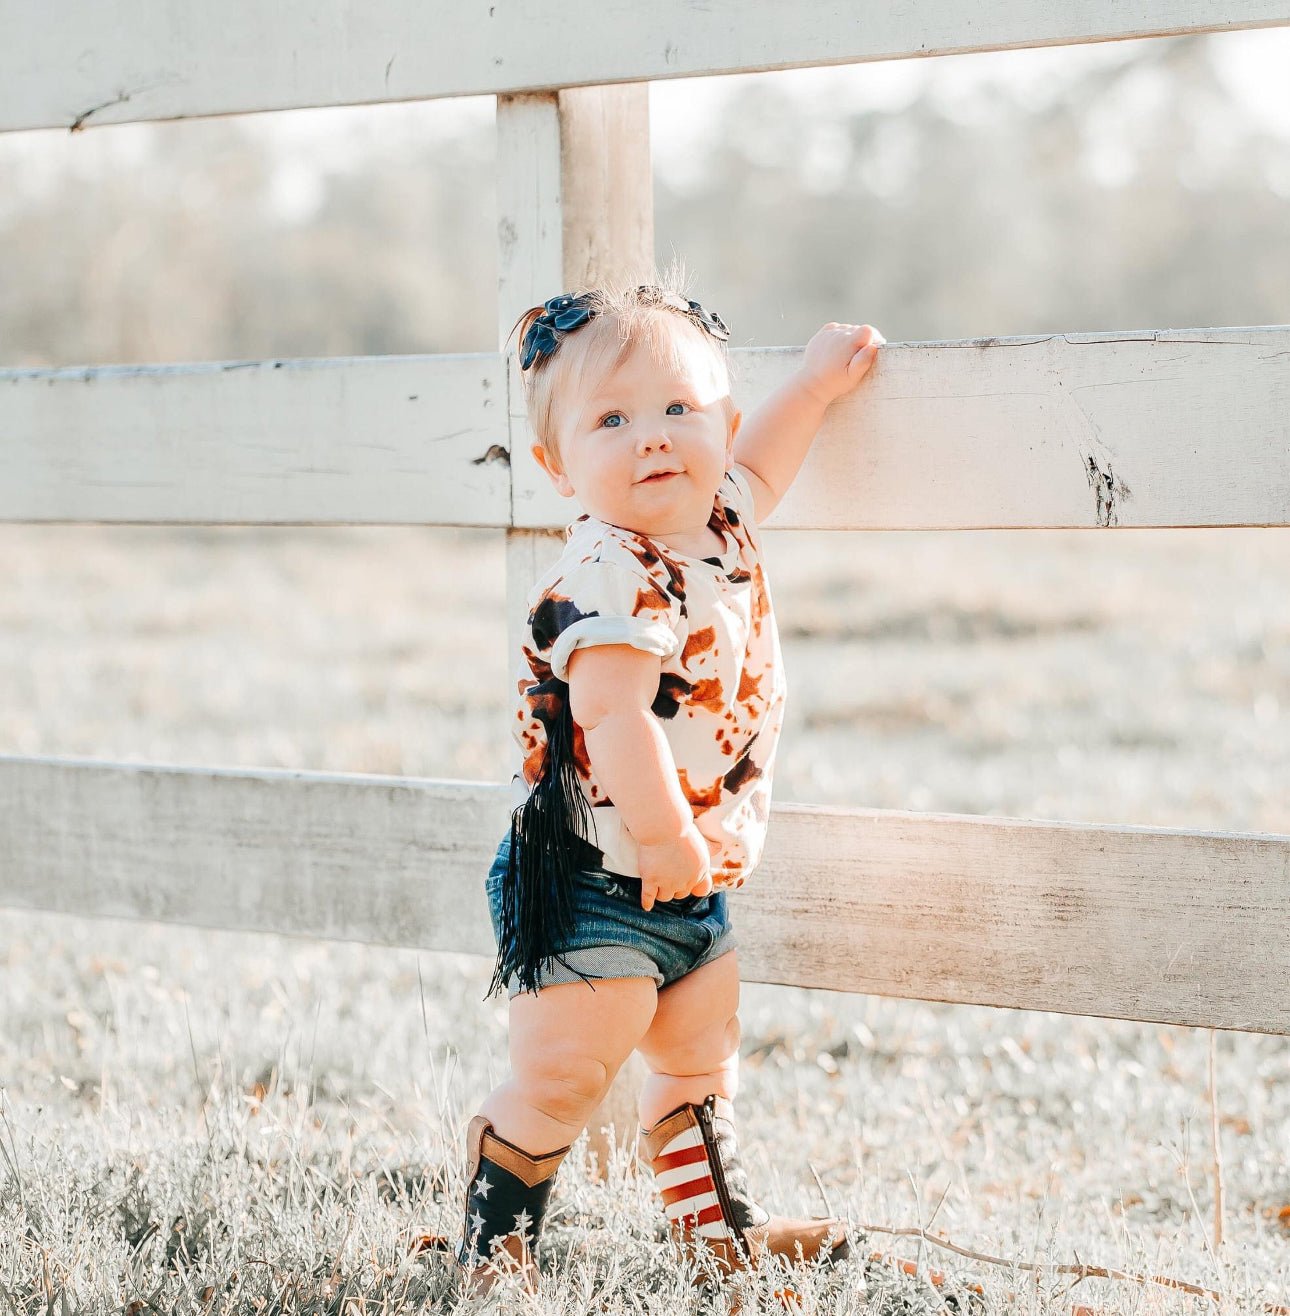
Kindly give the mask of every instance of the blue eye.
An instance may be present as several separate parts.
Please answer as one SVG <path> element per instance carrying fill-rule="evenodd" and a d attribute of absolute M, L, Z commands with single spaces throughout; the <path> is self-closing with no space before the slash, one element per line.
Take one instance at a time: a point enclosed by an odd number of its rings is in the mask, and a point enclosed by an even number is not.
<path fill-rule="evenodd" d="M 605 415 L 600 422 L 600 426 L 607 428 L 619 428 L 626 423 L 626 418 L 623 413 L 616 412 Z M 688 410 L 692 409 L 689 404 L 681 402 L 675 402 L 666 407 L 666 415 L 682 415 Z"/>

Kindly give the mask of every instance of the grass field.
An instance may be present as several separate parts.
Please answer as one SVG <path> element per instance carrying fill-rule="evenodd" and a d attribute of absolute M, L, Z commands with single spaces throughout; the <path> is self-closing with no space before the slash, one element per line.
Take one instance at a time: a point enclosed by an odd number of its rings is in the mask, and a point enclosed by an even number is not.
<path fill-rule="evenodd" d="M 662 1212 L 626 1148 L 599 1181 L 580 1142 L 560 1173 L 544 1250 L 544 1295 L 462 1302 L 441 1256 L 418 1241 L 457 1230 L 464 1125 L 505 1066 L 505 1006 L 481 1000 L 488 966 L 473 958 L 0 910 L 0 1312 L 328 1312 L 497 1310 L 674 1313 L 696 1303 L 662 1247 Z M 789 673 L 789 708 L 776 776 L 776 800 L 1290 833 L 1290 531 L 768 535 L 770 568 Z M 829 1206 L 868 1226 L 924 1227 L 971 1250 L 1020 1262 L 1083 1263 L 1176 1277 L 1226 1294 L 1224 1313 L 1290 1302 L 1290 1040 L 1235 1032 L 1216 1036 L 1226 1241 L 1212 1247 L 1215 1177 L 1206 1086 L 1211 1035 L 1203 1030 L 745 985 L 740 1125 L 750 1180 L 768 1204 L 810 1214 Z M 502 538 L 470 531 L 0 527 L 0 751 L 190 764 L 261 765 L 503 781 L 509 776 Z M 983 1285 L 982 1313 L 1062 1313 L 1077 1301 L 1119 1314 L 1216 1311 L 1211 1301 L 1151 1286 L 1017 1271 L 873 1231 L 867 1246 Z M 791 1281 L 800 1312 L 939 1313 L 945 1292 L 877 1261 Z M 743 1310 L 783 1311 L 770 1276 Z"/>

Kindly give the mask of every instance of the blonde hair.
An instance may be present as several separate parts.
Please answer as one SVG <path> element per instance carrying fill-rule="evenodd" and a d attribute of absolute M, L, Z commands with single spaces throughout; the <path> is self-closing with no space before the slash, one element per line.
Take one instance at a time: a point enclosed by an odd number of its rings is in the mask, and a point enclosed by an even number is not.
<path fill-rule="evenodd" d="M 687 312 L 684 269 L 674 264 L 655 285 L 616 283 L 580 291 L 593 313 L 591 320 L 568 332 L 553 329 L 558 349 L 521 372 L 527 413 L 535 437 L 556 468 L 562 469 L 558 448 L 558 433 L 570 399 L 588 395 L 598 383 L 614 371 L 636 346 L 643 346 L 660 368 L 682 369 L 680 335 L 690 332 L 702 339 L 714 355 L 721 375 L 729 385 L 730 369 L 724 343 L 696 323 Z M 519 345 L 545 308 L 541 304 L 522 313 L 506 342 L 518 333 Z M 736 411 L 728 389 L 724 400 L 728 419 Z"/>

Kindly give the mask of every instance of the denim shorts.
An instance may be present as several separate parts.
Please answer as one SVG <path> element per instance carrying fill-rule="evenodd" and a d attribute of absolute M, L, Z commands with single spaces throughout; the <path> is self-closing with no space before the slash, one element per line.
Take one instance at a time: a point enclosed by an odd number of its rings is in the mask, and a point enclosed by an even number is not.
<path fill-rule="evenodd" d="M 736 947 L 724 891 L 656 903 L 649 912 L 641 907 L 641 879 L 590 866 L 576 872 L 574 883 L 574 931 L 572 939 L 558 949 L 559 958 L 547 959 L 538 978 L 539 987 L 582 980 L 575 967 L 594 982 L 596 978 L 651 977 L 660 989 Z M 501 840 L 485 882 L 495 941 L 500 938 L 500 896 L 508 873 L 511 839 L 509 830 Z M 512 999 L 519 991 L 514 975 L 507 981 L 508 994 Z"/>

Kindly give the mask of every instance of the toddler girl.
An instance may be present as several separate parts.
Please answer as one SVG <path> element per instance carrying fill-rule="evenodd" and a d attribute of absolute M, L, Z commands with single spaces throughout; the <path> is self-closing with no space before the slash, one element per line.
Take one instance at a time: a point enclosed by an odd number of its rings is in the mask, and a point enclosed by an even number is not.
<path fill-rule="evenodd" d="M 533 1254 L 557 1168 L 633 1049 L 641 1051 L 650 1071 L 640 1099 L 641 1139 L 677 1243 L 690 1255 L 705 1246 L 724 1275 L 770 1254 L 834 1260 L 847 1254 L 846 1226 L 839 1220 L 792 1220 L 770 1214 L 751 1196 L 739 1159 L 731 1107 L 737 1087 L 739 974 L 725 892 L 743 884 L 760 860 L 769 814 L 772 768 L 783 716 L 785 680 L 758 529 L 794 477 L 830 402 L 858 385 L 885 340 L 871 326 L 830 323 L 810 339 L 799 371 L 745 422 L 730 398 L 724 321 L 672 287 L 648 286 L 564 294 L 526 312 L 517 324 L 533 454 L 563 495 L 577 497 L 585 512 L 566 528 L 563 554 L 530 591 L 513 729 L 525 757 L 514 781 L 516 806 L 485 883 L 499 953 L 490 990 L 508 989 L 511 1077 L 488 1096 L 467 1133 L 467 1195 L 459 1260 L 471 1292 L 485 1292 L 502 1270 L 516 1271 L 530 1291 L 538 1280 Z"/>

